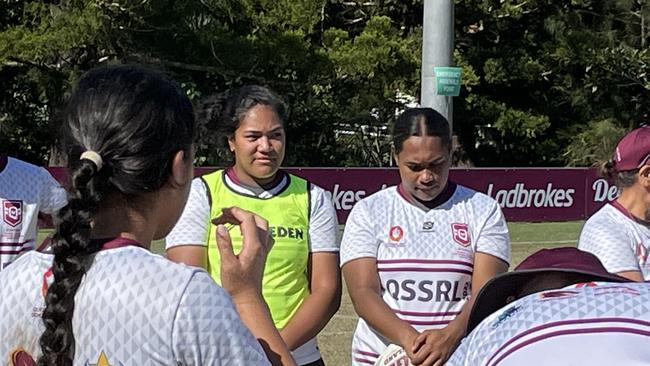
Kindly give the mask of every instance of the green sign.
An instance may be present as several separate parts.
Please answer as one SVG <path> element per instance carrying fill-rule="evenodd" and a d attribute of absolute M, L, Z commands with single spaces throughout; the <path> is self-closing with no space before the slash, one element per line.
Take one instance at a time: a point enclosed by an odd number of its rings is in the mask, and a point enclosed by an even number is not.
<path fill-rule="evenodd" d="M 460 92 L 461 82 L 461 74 L 462 69 L 459 67 L 434 67 L 434 72 L 436 80 L 436 95 L 453 96 L 458 96 Z"/>

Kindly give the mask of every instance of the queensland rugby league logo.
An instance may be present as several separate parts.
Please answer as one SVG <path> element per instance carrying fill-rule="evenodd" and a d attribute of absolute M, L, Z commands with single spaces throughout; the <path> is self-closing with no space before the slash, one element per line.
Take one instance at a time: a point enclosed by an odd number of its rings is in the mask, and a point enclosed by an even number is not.
<path fill-rule="evenodd" d="M 20 200 L 3 200 L 3 218 L 4 222 L 13 227 L 14 227 L 22 223 L 23 213 L 23 202 Z"/>
<path fill-rule="evenodd" d="M 468 225 L 464 223 L 453 223 L 451 224 L 453 240 L 457 243 L 464 247 L 470 246 L 471 240 Z"/>

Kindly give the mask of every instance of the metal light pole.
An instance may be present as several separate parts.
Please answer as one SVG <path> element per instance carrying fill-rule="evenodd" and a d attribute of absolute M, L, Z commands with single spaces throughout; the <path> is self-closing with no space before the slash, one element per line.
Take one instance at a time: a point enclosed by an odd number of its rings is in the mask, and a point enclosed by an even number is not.
<path fill-rule="evenodd" d="M 436 82 L 434 72 L 434 67 L 447 66 L 453 66 L 454 12 L 454 0 L 424 0 L 423 34 L 421 80 L 421 106 L 430 107 L 447 117 L 452 131 L 453 131 L 453 104 L 451 96 L 436 95 Z"/>

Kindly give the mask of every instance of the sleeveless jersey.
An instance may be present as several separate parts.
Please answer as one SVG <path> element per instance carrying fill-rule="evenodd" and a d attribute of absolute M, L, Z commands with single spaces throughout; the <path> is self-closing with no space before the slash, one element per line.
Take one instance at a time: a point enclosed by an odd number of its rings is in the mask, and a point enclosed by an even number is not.
<path fill-rule="evenodd" d="M 610 283 L 601 282 L 574 285 L 559 289 L 536 293 L 514 301 L 483 320 L 464 340 L 448 361 L 446 366 L 485 366 L 554 365 L 558 366 L 581 365 L 599 366 L 612 365 L 640 366 L 650 364 L 650 285 L 646 283 Z"/>
<path fill-rule="evenodd" d="M 202 177 L 206 183 L 212 200 L 210 218 L 220 216 L 222 208 L 237 206 L 255 213 L 268 220 L 270 233 L 275 242 L 267 258 L 263 279 L 263 295 L 269 307 L 276 326 L 281 329 L 286 325 L 309 292 L 309 284 L 307 274 L 307 268 L 309 253 L 308 243 L 309 207 L 308 183 L 304 179 L 288 174 L 290 181 L 284 191 L 267 199 L 263 199 L 240 194 L 228 188 L 224 181 L 224 171 L 218 171 Z M 208 238 L 208 259 L 209 273 L 220 284 L 220 266 L 219 253 L 216 244 L 216 225 L 211 225 Z M 238 228 L 229 231 L 236 254 L 241 248 L 241 234 Z"/>
<path fill-rule="evenodd" d="M 398 317 L 406 321 L 419 331 L 444 327 L 459 314 L 471 291 L 471 280 L 476 252 L 486 253 L 508 262 L 509 258 L 509 236 L 505 221 L 497 202 L 486 195 L 458 185 L 450 198 L 439 206 L 426 211 L 412 204 L 394 187 L 387 188 L 359 201 L 354 207 L 347 220 L 341 246 L 341 265 L 358 258 L 368 257 L 376 258 L 383 299 Z M 371 365 L 390 343 L 360 318 L 353 338 L 352 351 L 353 365 Z"/>

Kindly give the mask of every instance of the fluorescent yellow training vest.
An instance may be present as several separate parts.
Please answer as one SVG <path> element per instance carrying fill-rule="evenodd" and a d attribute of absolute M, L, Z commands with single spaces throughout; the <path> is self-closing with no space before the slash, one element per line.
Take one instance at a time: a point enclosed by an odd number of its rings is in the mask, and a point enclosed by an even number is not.
<path fill-rule="evenodd" d="M 269 221 L 269 229 L 275 242 L 267 258 L 263 279 L 263 296 L 269 307 L 276 327 L 281 330 L 288 322 L 309 293 L 309 286 L 307 274 L 308 254 L 308 231 L 310 203 L 308 182 L 301 178 L 288 174 L 289 185 L 277 195 L 267 199 L 248 196 L 234 191 L 225 184 L 225 170 L 219 170 L 202 177 L 207 187 L 210 198 L 211 212 L 211 219 L 220 215 L 222 208 L 236 206 L 254 212 Z M 216 226 L 211 223 L 208 239 L 208 271 L 215 281 L 220 284 L 220 258 L 216 243 Z M 241 248 L 241 232 L 237 227 L 229 231 L 235 252 L 239 252 Z"/>

